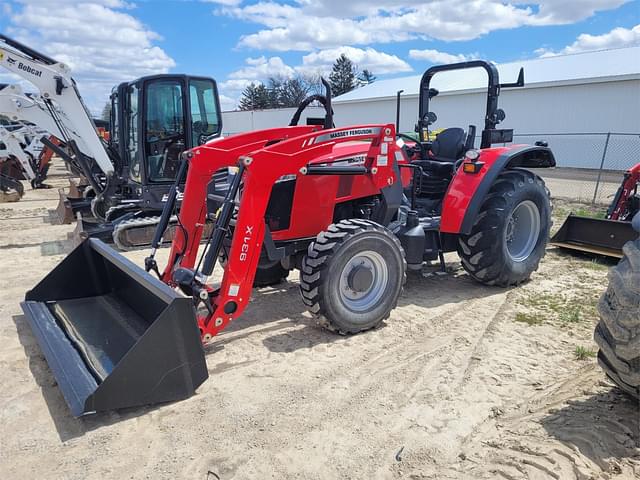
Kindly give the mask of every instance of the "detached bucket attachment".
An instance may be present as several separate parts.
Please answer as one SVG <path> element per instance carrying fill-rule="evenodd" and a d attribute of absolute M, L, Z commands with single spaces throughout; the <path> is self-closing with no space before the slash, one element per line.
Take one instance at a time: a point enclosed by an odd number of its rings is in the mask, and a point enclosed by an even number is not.
<path fill-rule="evenodd" d="M 73 231 L 68 233 L 67 237 L 74 249 L 89 237 L 101 240 L 106 243 L 113 243 L 113 236 L 114 224 L 107 222 L 85 221 L 81 213 L 77 211 L 76 216 L 76 225 Z"/>
<path fill-rule="evenodd" d="M 76 180 L 69 178 L 69 189 L 68 198 L 75 198 L 73 199 L 83 198 L 83 193 L 82 195 L 83 190 L 87 187 L 87 181 L 83 179 Z"/>
<path fill-rule="evenodd" d="M 633 229 L 630 222 L 576 216 L 571 213 L 560 229 L 551 239 L 550 244 L 561 248 L 574 250 L 611 257 L 622 258 L 622 245 L 637 238 L 637 234 Z"/>
<path fill-rule="evenodd" d="M 179 400 L 189 397 L 209 377 L 192 300 L 179 294 L 129 261 L 99 240 L 89 238 L 73 251 L 27 295 L 21 306 L 62 392 L 74 416 L 101 411 Z"/>
<path fill-rule="evenodd" d="M 59 224 L 71 224 L 76 218 L 76 213 L 81 212 L 82 214 L 91 216 L 91 199 L 77 198 L 72 198 L 67 195 L 63 189 L 58 189 L 59 197 L 59 202 L 56 210 Z"/>

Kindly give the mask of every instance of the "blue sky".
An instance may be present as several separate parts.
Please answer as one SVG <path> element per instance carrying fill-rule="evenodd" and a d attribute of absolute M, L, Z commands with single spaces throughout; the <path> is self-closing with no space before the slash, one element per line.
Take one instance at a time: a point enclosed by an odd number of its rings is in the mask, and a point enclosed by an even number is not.
<path fill-rule="evenodd" d="M 337 56 L 344 52 L 361 68 L 370 69 L 379 79 L 420 73 L 430 65 L 477 57 L 499 62 L 640 44 L 640 0 L 541 0 L 534 2 L 491 0 L 434 0 L 419 2 L 400 0 L 340 0 L 251 0 L 187 1 L 179 0 L 143 1 L 101 0 L 82 2 L 46 0 L 0 1 L 0 31 L 70 65 L 84 97 L 91 109 L 99 113 L 113 84 L 152 73 L 179 72 L 212 76 L 218 81 L 225 110 L 234 108 L 243 88 L 249 83 L 264 80 L 271 76 L 290 77 L 299 74 L 326 74 Z M 17 81 L 0 72 L 0 81 Z"/>

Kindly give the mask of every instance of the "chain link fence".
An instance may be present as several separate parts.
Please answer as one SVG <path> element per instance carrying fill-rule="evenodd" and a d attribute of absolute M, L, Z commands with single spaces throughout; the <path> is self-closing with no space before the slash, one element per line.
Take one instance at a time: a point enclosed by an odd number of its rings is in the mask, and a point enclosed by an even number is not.
<path fill-rule="evenodd" d="M 603 133 L 535 134 L 514 134 L 513 144 L 534 144 L 538 141 L 546 141 L 556 157 L 557 169 L 538 171 L 544 178 L 553 196 L 597 204 L 609 204 L 621 183 L 623 173 L 640 161 L 640 133 L 622 133 L 609 132 Z"/>

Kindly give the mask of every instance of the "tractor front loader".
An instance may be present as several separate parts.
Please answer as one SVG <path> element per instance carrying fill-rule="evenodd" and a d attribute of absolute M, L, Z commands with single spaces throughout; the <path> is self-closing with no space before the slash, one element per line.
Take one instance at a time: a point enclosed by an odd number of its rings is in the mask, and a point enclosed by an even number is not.
<path fill-rule="evenodd" d="M 290 269 L 300 269 L 300 298 L 326 329 L 342 334 L 353 334 L 374 328 L 393 314 L 409 269 L 420 270 L 424 261 L 443 260 L 443 253 L 457 251 L 470 276 L 488 285 L 516 285 L 528 279 L 544 254 L 550 226 L 550 201 L 542 180 L 528 169 L 554 166 L 555 161 L 549 148 L 523 145 L 492 147 L 492 143 L 503 143 L 513 131 L 494 128 L 505 114 L 496 107 L 500 87 L 520 86 L 500 84 L 495 66 L 481 61 L 431 68 L 421 82 L 419 141 L 409 146 L 398 138 L 393 124 L 369 124 L 334 128 L 329 95 L 323 124 L 269 129 L 217 139 L 185 152 L 161 216 L 144 269 L 136 267 L 97 239 L 85 240 L 26 296 L 23 309 L 65 396 L 74 414 L 188 397 L 207 377 L 202 344 L 208 342 L 247 308 L 259 270 L 275 268 L 285 276 Z M 480 149 L 474 148 L 475 126 L 467 136 L 445 130 L 432 142 L 420 137 L 435 115 L 428 110 L 429 81 L 439 71 L 480 67 L 488 73 L 487 111 Z M 162 270 L 154 259 L 174 210 L 184 179 L 184 194 L 167 264 Z M 210 282 L 216 264 L 223 268 L 220 281 Z M 138 382 L 143 372 L 150 380 Z"/>
<path fill-rule="evenodd" d="M 638 237 L 631 224 L 633 218 L 640 210 L 640 162 L 624 173 L 622 181 L 607 211 L 604 219 L 594 218 L 570 214 L 556 234 L 551 239 L 551 245 L 564 249 L 618 258 L 623 258 L 623 246 Z"/>

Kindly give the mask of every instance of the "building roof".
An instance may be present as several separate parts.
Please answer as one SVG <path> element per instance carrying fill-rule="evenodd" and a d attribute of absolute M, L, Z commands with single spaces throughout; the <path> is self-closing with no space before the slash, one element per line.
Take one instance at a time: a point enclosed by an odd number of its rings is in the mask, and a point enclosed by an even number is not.
<path fill-rule="evenodd" d="M 629 47 L 546 57 L 501 64 L 497 64 L 501 82 L 516 82 L 519 69 L 523 67 L 525 71 L 525 85 L 529 87 L 538 87 L 560 85 L 566 85 L 640 78 L 640 46 Z M 405 77 L 378 81 L 347 93 L 336 98 L 334 103 L 367 101 L 365 100 L 395 97 L 398 90 L 404 90 L 403 96 L 417 95 L 422 74 Z M 486 73 L 481 69 L 469 69 L 436 74 L 430 84 L 445 94 L 449 94 L 486 88 Z"/>

